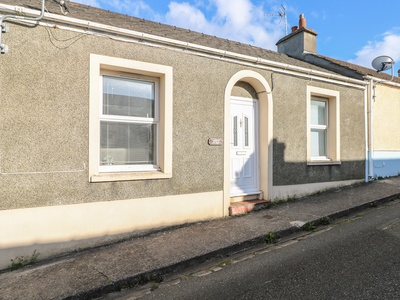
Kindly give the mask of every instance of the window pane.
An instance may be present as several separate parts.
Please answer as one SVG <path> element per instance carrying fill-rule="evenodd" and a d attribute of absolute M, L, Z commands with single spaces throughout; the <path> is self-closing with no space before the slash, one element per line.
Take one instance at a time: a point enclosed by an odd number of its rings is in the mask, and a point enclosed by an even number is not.
<path fill-rule="evenodd" d="M 314 157 L 322 157 L 327 156 L 326 149 L 326 136 L 327 130 L 312 129 L 311 132 L 311 156 Z"/>
<path fill-rule="evenodd" d="M 311 125 L 327 125 L 326 115 L 326 107 L 327 103 L 326 101 L 322 101 L 312 100 L 311 103 Z"/>
<path fill-rule="evenodd" d="M 154 82 L 141 81 L 139 80 L 103 76 L 103 114 L 109 115 L 154 118 L 155 96 L 155 86 Z"/>
<path fill-rule="evenodd" d="M 111 122 L 101 121 L 100 152 L 100 165 L 117 165 L 156 164 L 155 157 L 155 147 L 156 125 L 152 124 L 141 124 L 117 122 Z"/>

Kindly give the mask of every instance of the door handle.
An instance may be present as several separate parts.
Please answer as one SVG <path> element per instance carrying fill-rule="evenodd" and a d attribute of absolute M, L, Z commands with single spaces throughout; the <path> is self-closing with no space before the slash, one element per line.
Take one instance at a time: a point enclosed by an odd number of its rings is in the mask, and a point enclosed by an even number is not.
<path fill-rule="evenodd" d="M 247 153 L 247 151 L 236 151 L 236 155 L 246 155 Z"/>

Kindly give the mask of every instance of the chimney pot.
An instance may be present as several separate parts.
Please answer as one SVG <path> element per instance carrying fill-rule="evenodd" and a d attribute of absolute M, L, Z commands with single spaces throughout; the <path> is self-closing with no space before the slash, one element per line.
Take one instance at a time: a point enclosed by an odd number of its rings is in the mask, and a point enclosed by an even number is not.
<path fill-rule="evenodd" d="M 306 27 L 306 20 L 304 16 L 304 14 L 300 14 L 299 19 L 299 28 L 301 28 Z"/>
<path fill-rule="evenodd" d="M 398 71 L 398 77 L 400 77 L 400 68 Z"/>
<path fill-rule="evenodd" d="M 291 28 L 292 32 L 294 32 L 298 30 L 298 26 L 294 26 Z"/>

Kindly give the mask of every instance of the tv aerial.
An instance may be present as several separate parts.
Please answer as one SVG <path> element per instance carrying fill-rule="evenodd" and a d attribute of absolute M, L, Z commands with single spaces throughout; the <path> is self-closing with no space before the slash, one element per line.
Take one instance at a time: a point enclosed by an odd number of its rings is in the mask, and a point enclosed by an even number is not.
<path fill-rule="evenodd" d="M 282 4 L 279 9 L 279 12 L 275 14 L 264 14 L 267 16 L 278 16 L 282 19 L 280 21 L 281 23 L 283 17 L 285 24 L 285 35 L 289 34 L 288 33 L 288 32 L 287 15 L 285 7 Z"/>

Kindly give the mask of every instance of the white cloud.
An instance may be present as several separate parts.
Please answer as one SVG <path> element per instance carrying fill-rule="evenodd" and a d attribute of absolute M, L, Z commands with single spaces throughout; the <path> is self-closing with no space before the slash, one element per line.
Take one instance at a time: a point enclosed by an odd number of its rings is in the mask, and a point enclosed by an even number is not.
<path fill-rule="evenodd" d="M 275 44 L 280 38 L 284 36 L 284 21 L 280 22 L 279 18 L 270 18 L 265 15 L 264 10 L 262 6 L 254 6 L 250 0 L 211 0 L 208 4 L 207 9 L 213 13 L 207 17 L 199 7 L 205 6 L 204 2 L 199 2 L 198 7 L 185 2 L 183 3 L 171 2 L 169 6 L 169 10 L 162 22 L 212 35 L 262 47 L 273 50 L 277 50 Z M 211 4 L 213 9 L 209 9 Z"/>
<path fill-rule="evenodd" d="M 208 31 L 212 31 L 212 30 L 208 23 L 204 14 L 197 8 L 187 3 L 183 3 L 171 2 L 169 5 L 169 12 L 165 15 L 165 19 L 166 23 L 176 26 L 184 28 L 188 28 L 197 31 L 201 31 L 203 30 Z"/>
<path fill-rule="evenodd" d="M 252 12 L 254 9 L 253 4 L 248 0 L 212 0 L 217 9 L 217 18 L 225 22 L 224 23 L 232 27 L 233 30 L 240 30 L 251 22 L 252 16 Z"/>
<path fill-rule="evenodd" d="M 356 58 L 348 61 L 349 62 L 371 68 L 371 63 L 374 58 L 378 56 L 385 55 L 392 57 L 396 61 L 400 61 L 400 35 L 397 31 L 399 30 L 395 30 L 388 32 L 384 33 L 380 40 L 370 41 L 360 50 L 356 52 Z"/>

